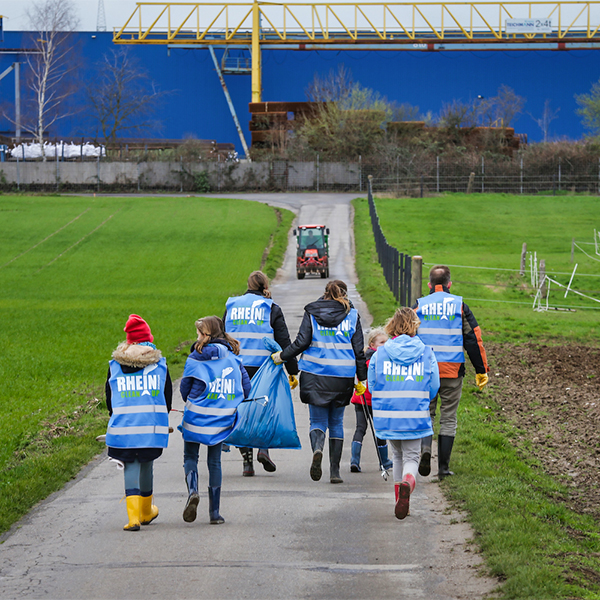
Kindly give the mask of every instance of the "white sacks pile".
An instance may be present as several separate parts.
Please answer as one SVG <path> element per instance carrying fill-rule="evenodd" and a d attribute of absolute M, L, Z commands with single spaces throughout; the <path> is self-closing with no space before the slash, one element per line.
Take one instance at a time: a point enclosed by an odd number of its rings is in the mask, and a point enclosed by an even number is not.
<path fill-rule="evenodd" d="M 84 157 L 88 158 L 93 157 L 106 156 L 106 151 L 104 146 L 95 146 L 87 141 L 85 144 L 79 144 L 58 142 L 57 144 L 44 142 L 44 154 L 47 159 L 54 159 L 58 156 L 59 159 L 74 159 Z M 42 158 L 42 150 L 40 144 L 36 143 L 26 144 L 18 145 L 11 149 L 9 149 L 9 153 L 13 158 L 21 160 L 29 160 Z"/>

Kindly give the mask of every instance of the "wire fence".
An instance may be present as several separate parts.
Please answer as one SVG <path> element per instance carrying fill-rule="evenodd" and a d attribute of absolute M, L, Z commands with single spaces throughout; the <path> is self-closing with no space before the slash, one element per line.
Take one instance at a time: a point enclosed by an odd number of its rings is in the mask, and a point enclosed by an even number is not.
<path fill-rule="evenodd" d="M 412 261 L 412 257 L 407 254 L 401 253 L 394 247 L 389 244 L 381 228 L 377 212 L 372 193 L 372 179 L 368 180 L 368 199 L 370 216 L 379 262 L 382 267 L 385 278 L 389 288 L 396 300 L 402 306 L 407 306 L 411 299 Z"/>

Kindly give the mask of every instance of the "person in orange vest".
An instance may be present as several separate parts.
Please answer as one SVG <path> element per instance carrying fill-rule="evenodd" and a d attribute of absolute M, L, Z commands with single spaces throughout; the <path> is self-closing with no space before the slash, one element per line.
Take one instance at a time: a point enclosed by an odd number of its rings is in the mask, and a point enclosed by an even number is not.
<path fill-rule="evenodd" d="M 482 340 L 481 330 L 470 308 L 463 302 L 462 297 L 452 294 L 450 290 L 452 284 L 450 269 L 444 265 L 436 265 L 430 270 L 429 281 L 430 294 L 417 301 L 416 312 L 421 324 L 416 334 L 424 344 L 433 348 L 439 366 L 440 386 L 438 396 L 431 401 L 430 410 L 432 423 L 435 417 L 438 400 L 440 401 L 440 426 L 438 438 L 438 477 L 442 479 L 454 473 L 449 468 L 449 463 L 457 428 L 457 411 L 461 396 L 465 369 L 465 350 L 476 372 L 476 384 L 481 390 L 487 385 L 489 368 Z M 419 467 L 419 473 L 424 476 L 430 475 L 430 468 L 432 435 L 422 440 L 421 457 Z"/>

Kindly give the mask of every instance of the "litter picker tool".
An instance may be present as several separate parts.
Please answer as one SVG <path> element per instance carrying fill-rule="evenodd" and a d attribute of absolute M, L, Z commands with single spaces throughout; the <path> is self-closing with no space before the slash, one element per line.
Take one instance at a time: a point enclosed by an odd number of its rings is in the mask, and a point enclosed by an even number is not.
<path fill-rule="evenodd" d="M 362 403 L 362 408 L 372 434 L 375 445 L 376 450 L 379 463 L 379 467 L 384 481 L 387 481 L 389 476 L 388 471 L 384 466 L 382 460 L 377 440 L 371 415 L 366 404 L 366 401 L 363 394 Z"/>

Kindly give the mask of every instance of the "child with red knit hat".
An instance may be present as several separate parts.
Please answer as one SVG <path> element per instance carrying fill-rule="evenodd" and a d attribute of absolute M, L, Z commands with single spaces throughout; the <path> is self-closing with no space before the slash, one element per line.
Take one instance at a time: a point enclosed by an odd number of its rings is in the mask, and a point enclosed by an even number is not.
<path fill-rule="evenodd" d="M 163 448 L 167 447 L 169 431 L 168 417 L 172 401 L 172 383 L 165 359 L 153 343 L 154 338 L 146 321 L 138 315 L 131 313 L 124 329 L 127 335 L 125 342 L 120 343 L 112 355 L 105 387 L 107 408 L 111 417 L 107 428 L 106 441 L 109 456 L 123 466 L 127 504 L 128 522 L 123 528 L 128 531 L 138 531 L 141 525 L 147 525 L 158 516 L 158 508 L 152 504 L 153 486 L 153 461 L 161 455 Z"/>

